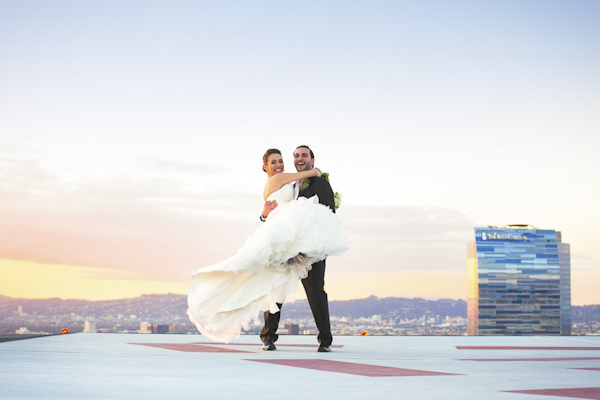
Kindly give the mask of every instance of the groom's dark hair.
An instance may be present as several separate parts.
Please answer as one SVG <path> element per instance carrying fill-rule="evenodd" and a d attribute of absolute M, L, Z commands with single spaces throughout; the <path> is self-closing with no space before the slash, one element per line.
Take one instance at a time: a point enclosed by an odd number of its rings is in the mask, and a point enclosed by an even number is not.
<path fill-rule="evenodd" d="M 309 146 L 305 145 L 299 145 L 301 146 L 297 146 L 295 150 L 296 150 L 301 147 L 304 147 L 308 149 L 310 153 L 311 157 L 311 159 L 314 159 L 314 154 L 312 150 L 311 150 Z"/>

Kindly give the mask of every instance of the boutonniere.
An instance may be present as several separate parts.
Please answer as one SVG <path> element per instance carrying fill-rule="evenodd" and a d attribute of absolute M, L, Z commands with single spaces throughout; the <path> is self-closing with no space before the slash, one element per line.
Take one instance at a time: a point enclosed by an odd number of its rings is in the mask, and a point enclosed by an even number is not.
<path fill-rule="evenodd" d="M 310 182 L 308 178 L 305 178 L 302 183 L 300 189 L 302 191 L 306 190 L 309 186 Z"/>
<path fill-rule="evenodd" d="M 341 204 L 342 199 L 342 195 L 338 192 L 337 191 L 334 193 L 334 197 L 335 209 L 337 210 Z M 302 183 L 301 187 L 300 188 L 301 191 L 306 190 L 309 186 L 310 183 L 309 178 L 305 178 Z M 329 182 L 329 173 L 325 172 L 320 175 L 324 178 Z"/>

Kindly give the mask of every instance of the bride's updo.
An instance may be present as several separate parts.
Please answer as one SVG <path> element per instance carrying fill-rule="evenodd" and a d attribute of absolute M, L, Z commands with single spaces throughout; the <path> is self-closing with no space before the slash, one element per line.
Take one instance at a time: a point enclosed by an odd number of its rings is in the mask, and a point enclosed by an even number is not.
<path fill-rule="evenodd" d="M 263 157 L 263 171 L 266 172 L 266 167 L 268 160 L 269 156 L 272 154 L 277 154 L 281 155 L 280 149 L 272 148 L 267 150 Z"/>

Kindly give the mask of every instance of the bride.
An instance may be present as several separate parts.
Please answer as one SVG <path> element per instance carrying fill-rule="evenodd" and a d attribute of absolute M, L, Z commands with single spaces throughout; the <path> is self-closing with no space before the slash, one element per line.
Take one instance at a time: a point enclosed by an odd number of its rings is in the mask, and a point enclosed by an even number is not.
<path fill-rule="evenodd" d="M 295 173 L 285 173 L 282 155 L 278 149 L 268 149 L 263 158 L 263 169 L 268 175 L 263 194 L 266 201 L 276 200 L 278 205 L 235 255 L 216 264 L 199 269 L 192 275 L 188 296 L 188 316 L 202 334 L 210 339 L 226 343 L 239 336 L 242 328 L 247 329 L 251 320 L 257 317 L 260 311 L 279 312 L 277 304 L 294 295 L 299 281 L 307 276 L 312 264 L 333 255 L 341 254 L 349 248 L 341 231 L 341 224 L 336 215 L 326 206 L 319 204 L 317 195 L 307 199 L 302 197 L 294 201 L 294 182 L 321 175 L 321 171 L 316 168 Z"/>

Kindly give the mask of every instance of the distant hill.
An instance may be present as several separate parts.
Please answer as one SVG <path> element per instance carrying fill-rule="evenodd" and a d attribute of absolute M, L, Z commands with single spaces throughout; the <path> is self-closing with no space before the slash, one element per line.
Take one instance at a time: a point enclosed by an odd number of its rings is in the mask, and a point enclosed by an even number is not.
<path fill-rule="evenodd" d="M 18 299 L 0 296 L 0 318 L 11 316 L 16 311 L 18 306 L 22 306 L 24 313 L 48 316 L 53 315 L 67 315 L 72 313 L 83 316 L 93 316 L 97 317 L 117 314 L 145 316 L 155 316 L 159 313 L 173 315 L 184 315 L 187 308 L 187 299 L 185 295 L 168 294 L 166 295 L 144 295 L 140 297 L 127 299 L 103 301 L 73 300 L 62 300 L 57 298 L 43 299 Z M 427 315 L 435 315 L 455 317 L 466 317 L 466 302 L 462 300 L 432 300 L 400 298 L 379 298 L 373 296 L 363 299 L 330 302 L 330 315 L 340 317 L 369 318 L 375 315 L 380 315 L 385 318 L 415 319 Z M 312 314 L 307 300 L 301 300 L 284 305 L 284 317 L 294 319 L 311 318 Z"/>
<path fill-rule="evenodd" d="M 98 318 L 113 315 L 135 315 L 145 318 L 155 318 L 167 315 L 186 318 L 185 313 L 187 309 L 187 299 L 186 295 L 170 294 L 153 294 L 127 299 L 100 301 L 76 300 L 64 300 L 56 298 L 44 299 L 23 299 L 0 296 L 0 320 L 14 315 L 18 306 L 22 306 L 24 312 L 30 315 L 48 316 L 67 315 L 71 314 Z M 383 318 L 414 319 L 425 316 L 460 317 L 466 318 L 467 310 L 467 303 L 463 300 L 442 299 L 438 300 L 427 300 L 419 298 L 380 298 L 372 296 L 368 298 L 344 301 L 330 301 L 330 314 L 335 317 L 368 318 L 380 314 Z M 306 299 L 285 304 L 283 308 L 283 318 L 296 319 L 311 318 L 312 314 Z M 600 305 L 573 306 L 573 322 L 578 323 L 596 321 L 600 321 Z"/>
<path fill-rule="evenodd" d="M 380 298 L 373 296 L 364 299 L 360 299 L 343 301 L 329 301 L 330 315 L 339 317 L 368 318 L 374 315 L 380 315 L 384 318 L 415 319 L 426 315 L 446 317 L 461 317 L 466 318 L 467 312 L 466 308 L 467 304 L 465 300 L 451 300 L 447 299 L 437 300 L 426 300 L 419 298 Z M 305 300 L 284 305 L 283 311 L 285 318 L 310 318 L 312 315 L 307 301 Z"/>
<path fill-rule="evenodd" d="M 162 295 L 144 295 L 139 297 L 126 299 L 99 301 L 93 301 L 78 299 L 63 300 L 58 298 L 42 299 L 20 299 L 0 296 L 0 318 L 11 316 L 16 311 L 18 306 L 22 306 L 25 313 L 46 316 L 75 314 L 83 316 L 102 316 L 123 314 L 124 315 L 138 315 L 142 316 L 160 314 L 170 315 L 181 314 L 185 315 L 187 308 L 187 297 L 183 295 L 170 294 Z"/>
<path fill-rule="evenodd" d="M 573 323 L 589 323 L 595 321 L 600 323 L 600 305 L 588 305 L 584 306 L 572 306 L 572 317 Z"/>

